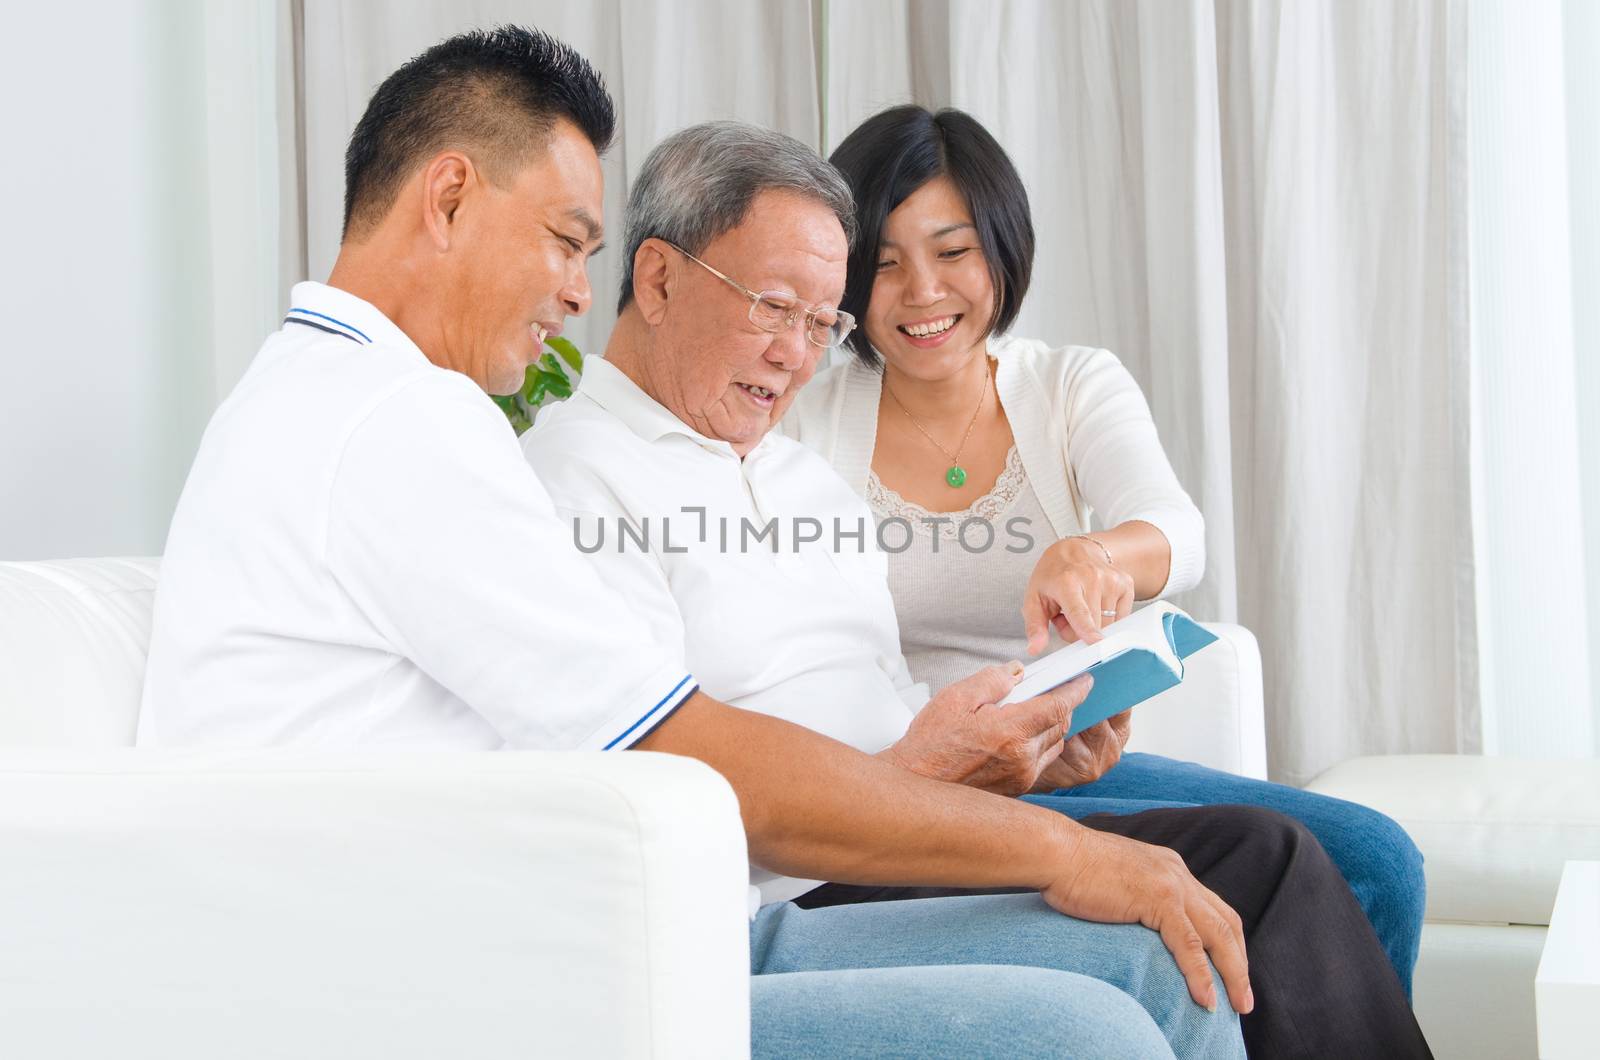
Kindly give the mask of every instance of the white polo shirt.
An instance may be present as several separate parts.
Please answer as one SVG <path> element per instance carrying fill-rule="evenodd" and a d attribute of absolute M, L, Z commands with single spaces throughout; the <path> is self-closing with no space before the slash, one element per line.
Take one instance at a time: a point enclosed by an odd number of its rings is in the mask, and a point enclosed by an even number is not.
<path fill-rule="evenodd" d="M 267 339 L 242 381 L 215 414 L 204 436 L 173 519 L 158 585 L 138 737 L 141 744 L 232 746 L 304 745 L 479 749 L 621 749 L 642 738 L 695 690 L 676 643 L 661 644 L 605 587 L 525 462 L 505 416 L 468 377 L 433 365 L 399 328 L 366 301 L 320 283 L 297 284 L 285 326 Z"/>
<path fill-rule="evenodd" d="M 870 509 L 818 454 L 791 439 L 770 432 L 742 461 L 728 443 L 700 436 L 610 364 L 591 356 L 573 399 L 544 411 L 522 441 L 524 454 L 549 490 L 570 544 L 589 552 L 603 580 L 648 627 L 650 640 L 680 651 L 707 694 L 732 705 L 796 722 L 872 754 L 898 740 L 927 698 L 925 686 L 913 683 L 900 650 L 896 618 Z M 765 902 L 787 899 L 815 886 L 815 881 L 786 880 L 758 870 L 753 875 Z"/>

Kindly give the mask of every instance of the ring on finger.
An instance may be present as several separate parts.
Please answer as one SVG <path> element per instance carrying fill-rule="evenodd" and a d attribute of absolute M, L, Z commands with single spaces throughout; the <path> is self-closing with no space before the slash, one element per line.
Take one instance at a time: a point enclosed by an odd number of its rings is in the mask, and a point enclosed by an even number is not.
<path fill-rule="evenodd" d="M 1109 618 L 1116 618 L 1118 612 L 1114 610 L 1102 610 L 1101 613 L 1102 617 Z"/>

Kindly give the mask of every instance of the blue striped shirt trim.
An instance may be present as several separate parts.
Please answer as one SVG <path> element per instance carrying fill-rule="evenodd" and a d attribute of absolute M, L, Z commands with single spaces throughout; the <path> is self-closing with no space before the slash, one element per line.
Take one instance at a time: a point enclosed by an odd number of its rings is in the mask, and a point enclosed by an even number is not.
<path fill-rule="evenodd" d="M 363 332 L 351 325 L 323 313 L 295 307 L 291 307 L 288 312 L 309 315 L 329 322 L 354 333 L 370 344 L 373 340 Z"/>
<path fill-rule="evenodd" d="M 614 748 L 642 725 L 649 721 L 665 705 L 677 698 L 677 702 L 673 703 L 673 709 L 700 687 L 693 680 L 692 675 L 685 675 L 675 687 L 643 716 L 627 729 L 604 746 L 602 750 L 609 750 Z M 679 696 L 680 691 L 687 685 L 691 686 Z"/>

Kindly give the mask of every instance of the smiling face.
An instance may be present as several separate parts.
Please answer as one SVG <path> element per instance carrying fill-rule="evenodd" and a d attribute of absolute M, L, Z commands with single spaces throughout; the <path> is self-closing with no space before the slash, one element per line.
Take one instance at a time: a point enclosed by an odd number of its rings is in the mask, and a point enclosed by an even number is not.
<path fill-rule="evenodd" d="M 453 308 L 445 327 L 451 367 L 472 377 L 491 394 L 509 394 L 521 387 L 526 367 L 542 354 L 544 338 L 560 333 L 566 318 L 584 313 L 593 299 L 585 266 L 599 246 L 604 186 L 599 159 L 590 141 L 572 122 L 558 121 L 553 128 L 547 146 L 503 187 L 484 179 L 469 215 L 460 218 L 461 253 L 442 281 L 451 294 L 442 303 Z"/>
<path fill-rule="evenodd" d="M 803 319 L 775 333 L 764 332 L 750 321 L 751 300 L 703 267 L 659 241 L 649 241 L 666 255 L 671 287 L 658 319 L 653 322 L 649 363 L 640 365 L 641 384 L 652 396 L 700 434 L 728 442 L 741 457 L 747 454 L 780 418 L 815 371 L 825 351 L 806 339 Z M 845 286 L 848 246 L 841 225 L 829 207 L 793 192 L 769 190 L 757 194 L 741 224 L 710 242 L 696 257 L 753 291 L 779 291 L 797 296 L 804 305 L 837 305 Z"/>
<path fill-rule="evenodd" d="M 868 340 L 891 367 L 915 379 L 935 381 L 952 377 L 983 352 L 997 295 L 968 205 L 951 179 L 939 175 L 920 187 L 889 214 L 884 225 L 874 281 L 864 324 Z"/>

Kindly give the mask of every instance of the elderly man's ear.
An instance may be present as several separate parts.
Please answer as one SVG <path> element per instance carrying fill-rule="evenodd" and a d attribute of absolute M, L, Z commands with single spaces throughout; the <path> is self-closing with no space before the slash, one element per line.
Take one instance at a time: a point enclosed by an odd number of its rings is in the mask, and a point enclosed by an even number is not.
<path fill-rule="evenodd" d="M 676 255 L 667 243 L 651 237 L 643 241 L 635 253 L 633 283 L 634 302 L 645 321 L 653 326 L 660 324 L 665 315 L 676 281 L 674 266 Z"/>

